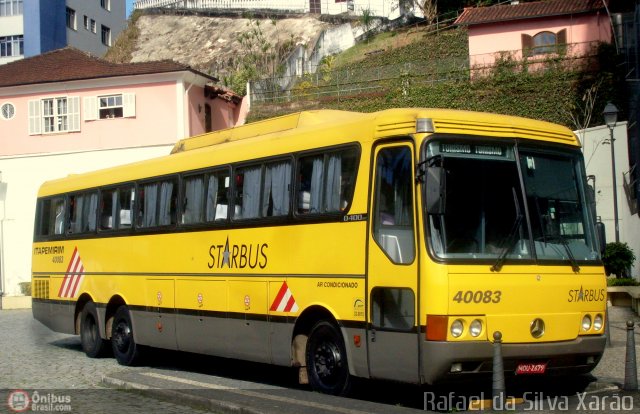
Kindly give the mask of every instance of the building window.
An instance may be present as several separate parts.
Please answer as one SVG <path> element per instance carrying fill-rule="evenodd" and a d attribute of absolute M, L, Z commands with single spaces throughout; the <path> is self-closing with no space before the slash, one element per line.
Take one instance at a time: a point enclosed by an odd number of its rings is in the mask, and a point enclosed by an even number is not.
<path fill-rule="evenodd" d="M 0 117 L 5 120 L 9 120 L 13 118 L 15 115 L 15 108 L 13 104 L 9 103 L 6 103 L 1 106 L 0 107 Z"/>
<path fill-rule="evenodd" d="M 103 44 L 107 46 L 111 46 L 111 31 L 109 27 L 102 25 L 101 26 L 101 40 Z"/>
<path fill-rule="evenodd" d="M 522 36 L 522 44 L 524 55 L 530 57 L 534 56 L 561 52 L 560 47 L 566 45 L 566 28 L 556 33 L 547 31 L 540 32 L 532 36 L 524 34 Z"/>
<path fill-rule="evenodd" d="M 54 98 L 43 100 L 43 121 L 44 133 L 68 131 L 68 113 L 67 98 Z"/>
<path fill-rule="evenodd" d="M 100 0 L 101 7 L 106 10 L 109 11 L 110 11 L 110 0 Z"/>
<path fill-rule="evenodd" d="M 66 24 L 69 29 L 75 30 L 77 29 L 76 20 L 76 14 L 75 10 L 68 7 L 66 9 Z"/>
<path fill-rule="evenodd" d="M 116 94 L 101 96 L 92 96 L 84 98 L 84 121 L 93 121 L 99 119 L 105 119 L 122 118 L 135 117 L 135 94 L 131 93 Z"/>
<path fill-rule="evenodd" d="M 14 16 L 23 14 L 23 0 L 0 0 L 0 16 Z"/>
<path fill-rule="evenodd" d="M 84 15 L 83 20 L 83 25 L 86 30 L 90 30 L 90 25 L 88 16 Z"/>
<path fill-rule="evenodd" d="M 91 31 L 92 33 L 96 33 L 97 29 L 96 28 L 96 21 L 93 19 L 91 19 L 90 22 Z"/>
<path fill-rule="evenodd" d="M 24 55 L 24 46 L 23 35 L 17 35 L 15 36 L 6 36 L 0 37 L 0 57 L 5 57 L 20 56 Z"/>
<path fill-rule="evenodd" d="M 29 101 L 29 134 L 34 135 L 65 132 L 80 131 L 80 122 L 79 97 L 58 97 Z"/>
<path fill-rule="evenodd" d="M 123 117 L 123 102 L 122 95 L 112 95 L 108 96 L 103 96 L 98 98 L 99 102 L 99 119 L 119 118 Z"/>

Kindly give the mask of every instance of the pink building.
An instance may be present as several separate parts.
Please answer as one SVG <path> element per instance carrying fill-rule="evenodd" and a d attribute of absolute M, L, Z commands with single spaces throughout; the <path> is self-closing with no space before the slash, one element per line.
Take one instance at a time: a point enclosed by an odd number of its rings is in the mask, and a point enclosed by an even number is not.
<path fill-rule="evenodd" d="M 24 284 L 31 280 L 31 247 L 37 190 L 43 181 L 169 154 L 176 141 L 186 137 L 243 123 L 245 111 L 240 97 L 215 85 L 216 78 L 171 61 L 125 64 L 113 64 L 71 48 L 65 48 L 0 66 L 0 309 L 30 306 L 30 297 L 22 295 Z"/>
<path fill-rule="evenodd" d="M 581 56 L 588 55 L 599 42 L 611 43 L 612 39 L 612 26 L 605 5 L 608 0 L 549 0 L 523 3 L 514 0 L 509 4 L 475 8 L 466 8 L 454 24 L 468 27 L 470 65 L 471 69 L 477 71 L 494 66 L 497 57 L 505 54 L 517 60 L 525 58 L 534 63 L 554 54 L 563 54 Z"/>
<path fill-rule="evenodd" d="M 91 56 L 73 48 L 69 47 L 0 66 L 0 155 L 8 155 L 134 147 L 174 143 L 179 139 L 209 131 L 231 127 L 241 122 L 240 109 L 241 98 L 216 86 L 218 79 L 172 61 L 125 64 L 114 64 Z"/>

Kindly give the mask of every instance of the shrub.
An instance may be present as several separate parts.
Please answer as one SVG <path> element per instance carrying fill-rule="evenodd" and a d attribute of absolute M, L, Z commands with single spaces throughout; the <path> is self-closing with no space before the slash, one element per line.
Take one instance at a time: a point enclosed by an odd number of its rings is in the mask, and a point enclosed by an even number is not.
<path fill-rule="evenodd" d="M 20 289 L 22 294 L 26 296 L 31 296 L 31 282 L 21 282 L 19 283 Z"/>
<path fill-rule="evenodd" d="M 635 260 L 635 256 L 633 252 L 626 243 L 614 242 L 606 245 L 605 252 L 602 259 L 605 267 L 605 271 L 607 275 L 615 274 L 617 278 L 626 278 L 630 276 L 629 271 Z"/>
<path fill-rule="evenodd" d="M 636 286 L 640 285 L 640 283 L 636 280 L 632 278 L 608 278 L 607 281 L 607 285 L 610 286 Z"/>

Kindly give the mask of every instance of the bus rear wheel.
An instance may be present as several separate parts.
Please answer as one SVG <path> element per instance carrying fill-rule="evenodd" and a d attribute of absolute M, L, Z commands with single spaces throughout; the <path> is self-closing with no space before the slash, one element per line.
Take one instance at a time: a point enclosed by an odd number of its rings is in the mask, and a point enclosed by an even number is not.
<path fill-rule="evenodd" d="M 116 359 L 119 364 L 127 366 L 132 366 L 137 364 L 140 360 L 140 345 L 136 344 L 134 338 L 130 313 L 127 306 L 123 305 L 116 310 L 113 320 L 111 339 L 113 352 Z"/>
<path fill-rule="evenodd" d="M 91 358 L 97 358 L 103 356 L 107 349 L 108 341 L 101 337 L 99 328 L 96 307 L 94 302 L 87 302 L 81 311 L 80 320 L 80 335 L 82 348 L 86 355 Z"/>
<path fill-rule="evenodd" d="M 351 380 L 347 360 L 346 350 L 341 333 L 335 325 L 326 321 L 320 321 L 313 328 L 307 342 L 306 353 L 306 359 L 309 382 L 314 390 L 327 394 L 336 395 L 344 395 L 349 391 Z"/>

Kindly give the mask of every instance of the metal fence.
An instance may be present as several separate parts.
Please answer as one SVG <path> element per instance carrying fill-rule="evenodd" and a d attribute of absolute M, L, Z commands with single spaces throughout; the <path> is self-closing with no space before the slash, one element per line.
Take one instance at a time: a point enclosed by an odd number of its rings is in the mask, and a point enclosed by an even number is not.
<path fill-rule="evenodd" d="M 388 18 L 392 20 L 409 13 L 417 17 L 423 17 L 420 8 L 415 6 L 401 6 L 400 0 L 352 0 L 336 2 L 335 0 L 137 0 L 134 4 L 134 9 L 163 8 L 168 8 L 194 10 L 247 11 L 267 11 L 297 13 L 307 13 L 335 15 L 345 13 L 351 13 L 355 15 L 362 15 L 366 12 L 372 16 Z"/>
<path fill-rule="evenodd" d="M 399 88 L 402 93 L 406 93 L 410 85 L 426 84 L 448 80 L 469 79 L 469 69 L 468 58 L 464 58 L 447 58 L 430 61 L 413 62 L 358 69 L 335 71 L 325 70 L 321 67 L 313 73 L 300 76 L 291 76 L 256 80 L 249 83 L 248 93 L 251 104 L 274 103 L 281 103 L 299 100 L 316 100 L 325 97 L 337 98 L 366 93 L 374 93 L 378 90 L 391 87 Z M 284 89 L 282 85 L 290 85 Z"/>
<path fill-rule="evenodd" d="M 248 93 L 251 105 L 329 99 L 340 99 L 362 94 L 381 92 L 392 88 L 407 95 L 410 87 L 448 81 L 476 79 L 486 76 L 497 70 L 508 70 L 514 72 L 537 72 L 555 68 L 570 70 L 574 68 L 588 68 L 596 71 L 598 64 L 596 43 L 590 43 L 588 49 L 586 44 L 567 45 L 565 49 L 575 51 L 580 50 L 585 53 L 570 53 L 522 59 L 522 50 L 499 54 L 483 55 L 475 55 L 470 57 L 454 57 L 374 67 L 364 67 L 348 70 L 332 71 L 320 66 L 314 72 L 299 76 L 291 76 L 256 80 L 249 82 Z M 504 59 L 505 54 L 511 57 Z"/>

